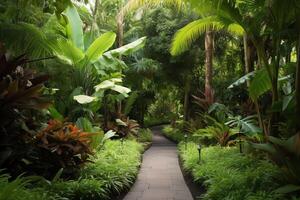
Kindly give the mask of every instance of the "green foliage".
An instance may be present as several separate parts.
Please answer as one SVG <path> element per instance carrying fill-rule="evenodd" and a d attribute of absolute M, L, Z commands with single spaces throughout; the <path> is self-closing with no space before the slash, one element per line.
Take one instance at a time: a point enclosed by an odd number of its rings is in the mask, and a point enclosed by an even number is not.
<path fill-rule="evenodd" d="M 166 125 L 168 126 L 164 126 L 163 130 L 163 134 L 168 138 L 169 138 L 174 141 L 178 143 L 185 140 L 184 135 L 185 134 L 178 129 L 171 126 L 172 125 Z"/>
<path fill-rule="evenodd" d="M 125 190 L 127 190 L 133 183 L 137 175 L 140 164 L 140 160 L 142 149 L 142 145 L 133 140 L 127 140 L 123 142 L 117 141 L 107 141 L 102 149 L 97 151 L 91 162 L 82 169 L 80 173 L 80 178 L 66 181 L 60 180 L 55 181 L 48 184 L 39 184 L 41 190 L 54 196 L 58 199 L 74 200 L 79 199 L 86 200 L 107 199 L 111 199 L 111 196 L 116 196 Z"/>
<path fill-rule="evenodd" d="M 44 191 L 36 189 L 32 190 L 28 189 L 28 188 L 33 180 L 32 178 L 18 177 L 14 180 L 10 181 L 10 176 L 6 174 L 1 174 L 0 177 L 0 200 L 38 200 L 43 199 L 48 200 L 52 199 L 46 191 Z M 54 195 L 53 199 L 54 200 Z"/>
<path fill-rule="evenodd" d="M 280 184 L 278 181 L 280 177 L 280 170 L 274 165 L 268 161 L 259 159 L 251 156 L 240 154 L 236 148 L 230 147 L 223 148 L 216 146 L 202 149 L 201 156 L 201 162 L 199 162 L 197 147 L 197 145 L 193 143 L 189 143 L 186 151 L 183 142 L 179 147 L 180 155 L 183 160 L 183 165 L 185 169 L 192 173 L 194 180 L 205 185 L 207 192 L 202 197 L 203 199 L 218 200 L 224 199 L 239 200 L 245 199 L 249 200 L 256 199 L 282 199 L 282 196 L 273 192 Z"/>
<path fill-rule="evenodd" d="M 200 19 L 196 20 L 190 23 L 178 31 L 175 36 L 173 40 L 171 51 L 172 56 L 173 55 L 178 55 L 189 49 L 188 48 L 200 37 L 200 35 L 206 32 L 207 31 L 218 31 L 222 29 L 227 28 L 228 31 L 238 35 L 243 35 L 244 31 L 242 27 L 239 25 L 234 23 L 230 24 L 225 24 L 224 19 L 216 17 L 217 16 L 210 16 Z"/>
<path fill-rule="evenodd" d="M 287 193 L 296 191 L 300 189 L 300 184 L 299 180 L 300 174 L 299 166 L 300 160 L 299 156 L 300 154 L 299 148 L 300 142 L 300 135 L 299 133 L 295 135 L 287 139 L 287 140 L 269 136 L 269 143 L 261 144 L 251 143 L 251 147 L 252 146 L 257 149 L 262 150 L 268 153 L 275 162 L 282 170 L 284 174 L 284 178 L 288 185 L 282 187 L 277 190 L 278 193 Z"/>
<path fill-rule="evenodd" d="M 69 175 L 73 175 L 81 166 L 87 162 L 89 158 L 92 153 L 92 151 L 89 145 L 91 142 L 91 138 L 93 133 L 84 132 L 71 123 L 65 123 L 58 121 L 52 121 L 48 122 L 48 126 L 36 135 L 36 140 L 35 142 L 37 147 L 40 148 L 40 155 L 36 162 L 36 168 L 40 168 L 43 176 L 50 177 L 54 175 L 50 173 L 56 173 L 59 169 L 64 168 L 64 172 Z"/>
<path fill-rule="evenodd" d="M 142 143 L 148 143 L 152 142 L 152 139 L 153 135 L 151 130 L 149 129 L 140 129 L 138 134 L 137 137 L 137 141 L 141 142 Z"/>
<path fill-rule="evenodd" d="M 208 144 L 214 144 L 216 143 L 220 145 L 221 146 L 226 146 L 234 143 L 235 138 L 233 136 L 237 135 L 238 134 L 238 130 L 235 130 L 228 127 L 228 126 L 221 122 L 214 121 L 213 125 L 207 127 L 203 129 L 199 129 L 195 132 L 194 132 L 193 136 L 197 138 L 201 143 Z"/>
<path fill-rule="evenodd" d="M 263 94 L 271 89 L 271 82 L 270 78 L 269 78 L 266 70 L 264 69 L 263 69 L 259 71 L 258 70 L 254 77 L 252 81 L 251 82 L 249 89 L 249 93 L 250 97 L 254 100 L 256 100 Z"/>

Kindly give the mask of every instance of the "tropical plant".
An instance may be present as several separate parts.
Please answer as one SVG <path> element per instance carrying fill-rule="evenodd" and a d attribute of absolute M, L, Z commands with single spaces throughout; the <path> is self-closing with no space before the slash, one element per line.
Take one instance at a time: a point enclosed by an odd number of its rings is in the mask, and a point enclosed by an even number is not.
<path fill-rule="evenodd" d="M 47 191 L 43 191 L 33 190 L 29 189 L 32 182 L 34 182 L 35 178 L 33 177 L 29 177 L 19 176 L 15 179 L 11 181 L 11 176 L 7 174 L 3 174 L 3 172 L 1 169 L 0 182 L 0 187 L 1 185 L 0 194 L 0 199 L 3 200 L 31 200 L 29 199 L 35 200 L 44 199 L 48 200 L 52 199 L 48 197 L 49 193 Z"/>
<path fill-rule="evenodd" d="M 135 120 L 129 119 L 130 118 L 125 116 L 120 119 L 115 119 L 115 122 L 111 121 L 108 122 L 107 127 L 108 130 L 112 130 L 116 132 L 121 138 L 125 137 L 131 134 L 137 136 L 138 132 L 140 126 L 139 125 Z"/>
<path fill-rule="evenodd" d="M 276 192 L 285 194 L 288 193 L 298 191 L 300 190 L 300 184 L 299 180 L 300 174 L 299 166 L 300 162 L 300 154 L 299 150 L 300 140 L 300 134 L 298 133 L 293 136 L 287 139 L 282 139 L 270 136 L 268 139 L 269 142 L 264 144 L 254 143 L 250 143 L 251 146 L 257 149 L 267 152 L 270 156 L 273 161 L 281 168 L 284 174 L 283 178 L 287 184 L 287 185 L 281 187 L 276 190 Z"/>
<path fill-rule="evenodd" d="M 82 132 L 81 130 L 71 123 L 66 123 L 55 120 L 51 120 L 46 128 L 36 135 L 36 145 L 40 148 L 41 152 L 41 156 L 38 161 L 38 167 L 49 173 L 54 172 L 56 173 L 59 169 L 64 168 L 64 173 L 71 175 L 84 164 L 89 161 L 90 154 L 92 156 L 92 151 L 89 145 L 91 142 L 91 137 L 93 133 Z"/>
<path fill-rule="evenodd" d="M 221 122 L 214 121 L 213 125 L 209 126 L 203 129 L 198 129 L 195 133 L 194 131 L 193 137 L 195 137 L 202 143 L 208 144 L 215 143 L 216 143 L 222 146 L 227 146 L 234 143 L 235 142 L 235 138 L 234 136 L 238 134 L 238 131 L 234 129 L 228 127 L 228 126 Z"/>
<path fill-rule="evenodd" d="M 1 148 L 0 155 L 1 155 L 0 164 L 1 168 L 11 168 L 13 175 L 19 175 L 20 171 L 19 170 L 15 170 L 16 168 L 23 169 L 24 162 L 21 160 L 24 160 L 32 149 L 31 142 L 34 132 L 29 129 L 36 129 L 40 127 L 38 116 L 43 116 L 39 111 L 44 108 L 47 108 L 51 103 L 47 97 L 43 96 L 44 83 L 49 77 L 45 75 L 39 75 L 33 70 L 26 67 L 27 60 L 24 55 L 17 57 L 18 58 L 7 59 L 6 55 L 3 49 L 1 49 L 0 62 L 0 111 L 2 114 L 0 118 L 0 132 L 2 139 L 0 143 Z M 25 148 L 29 151 L 24 151 Z"/>

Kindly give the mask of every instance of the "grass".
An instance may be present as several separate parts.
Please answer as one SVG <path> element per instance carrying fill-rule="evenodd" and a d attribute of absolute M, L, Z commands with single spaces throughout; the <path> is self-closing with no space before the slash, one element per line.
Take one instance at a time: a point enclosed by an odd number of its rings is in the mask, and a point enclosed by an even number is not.
<path fill-rule="evenodd" d="M 279 179 L 280 175 L 280 170 L 274 165 L 268 161 L 259 159 L 251 156 L 240 154 L 237 148 L 233 147 L 228 147 L 224 148 L 217 146 L 208 147 L 203 149 L 202 150 L 200 163 L 198 154 L 197 145 L 193 143 L 188 143 L 186 151 L 185 146 L 182 142 L 179 146 L 180 155 L 183 161 L 183 165 L 184 169 L 191 173 L 195 181 L 202 184 L 206 187 L 207 191 L 201 198 L 205 200 L 271 200 L 282 199 L 281 196 L 273 192 L 276 188 L 280 187 L 280 183 Z"/>

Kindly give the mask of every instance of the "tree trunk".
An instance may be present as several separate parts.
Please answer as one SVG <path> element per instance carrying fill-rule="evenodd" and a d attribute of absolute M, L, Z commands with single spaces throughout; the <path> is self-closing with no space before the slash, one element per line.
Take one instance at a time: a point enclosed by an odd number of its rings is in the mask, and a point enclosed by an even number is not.
<path fill-rule="evenodd" d="M 124 34 L 124 13 L 123 6 L 121 6 L 121 9 L 116 18 L 117 24 L 117 45 L 118 47 L 122 47 L 123 46 Z M 122 101 L 121 101 L 117 103 L 117 111 L 119 115 L 121 115 L 122 109 Z M 120 61 L 122 58 L 121 54 L 119 57 Z"/>
<path fill-rule="evenodd" d="M 184 120 L 187 121 L 189 120 L 189 108 L 190 92 L 190 80 L 188 77 L 187 80 L 185 82 L 185 86 L 184 93 L 185 91 L 184 100 Z"/>
<path fill-rule="evenodd" d="M 250 72 L 254 71 L 254 61 L 253 54 L 254 48 L 253 50 L 252 44 L 250 40 L 247 35 L 248 34 L 244 34 L 243 38 L 244 46 L 244 52 L 245 66 L 245 70 L 246 74 L 250 73 Z M 247 81 L 247 85 L 249 88 L 250 84 L 249 80 L 247 80 Z"/>
<path fill-rule="evenodd" d="M 205 77 L 205 97 L 206 101 L 210 104 L 212 104 L 214 100 L 213 97 L 212 78 L 213 59 L 213 50 L 214 46 L 213 42 L 214 40 L 214 36 L 212 31 L 208 30 L 205 34 L 205 57 L 206 55 L 205 62 L 205 70 L 206 68 Z"/>
<path fill-rule="evenodd" d="M 296 88 L 296 113 L 295 118 L 297 119 L 296 124 L 297 127 L 296 128 L 297 132 L 300 131 L 300 99 L 300 34 L 298 39 L 297 56 L 297 61 L 296 78 L 295 86 Z"/>

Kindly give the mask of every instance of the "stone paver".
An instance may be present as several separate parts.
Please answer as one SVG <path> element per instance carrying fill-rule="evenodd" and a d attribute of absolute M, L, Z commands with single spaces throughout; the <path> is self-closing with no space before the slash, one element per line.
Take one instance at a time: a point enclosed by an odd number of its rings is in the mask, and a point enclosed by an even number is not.
<path fill-rule="evenodd" d="M 177 152 L 176 145 L 161 135 L 159 126 L 152 130 L 154 134 L 153 139 L 153 144 L 151 148 L 147 151 L 145 153 L 143 157 L 143 162 L 139 174 L 135 183 L 128 194 L 127 194 L 123 200 L 194 200 L 188 188 L 185 183 L 178 161 L 178 156 Z"/>

